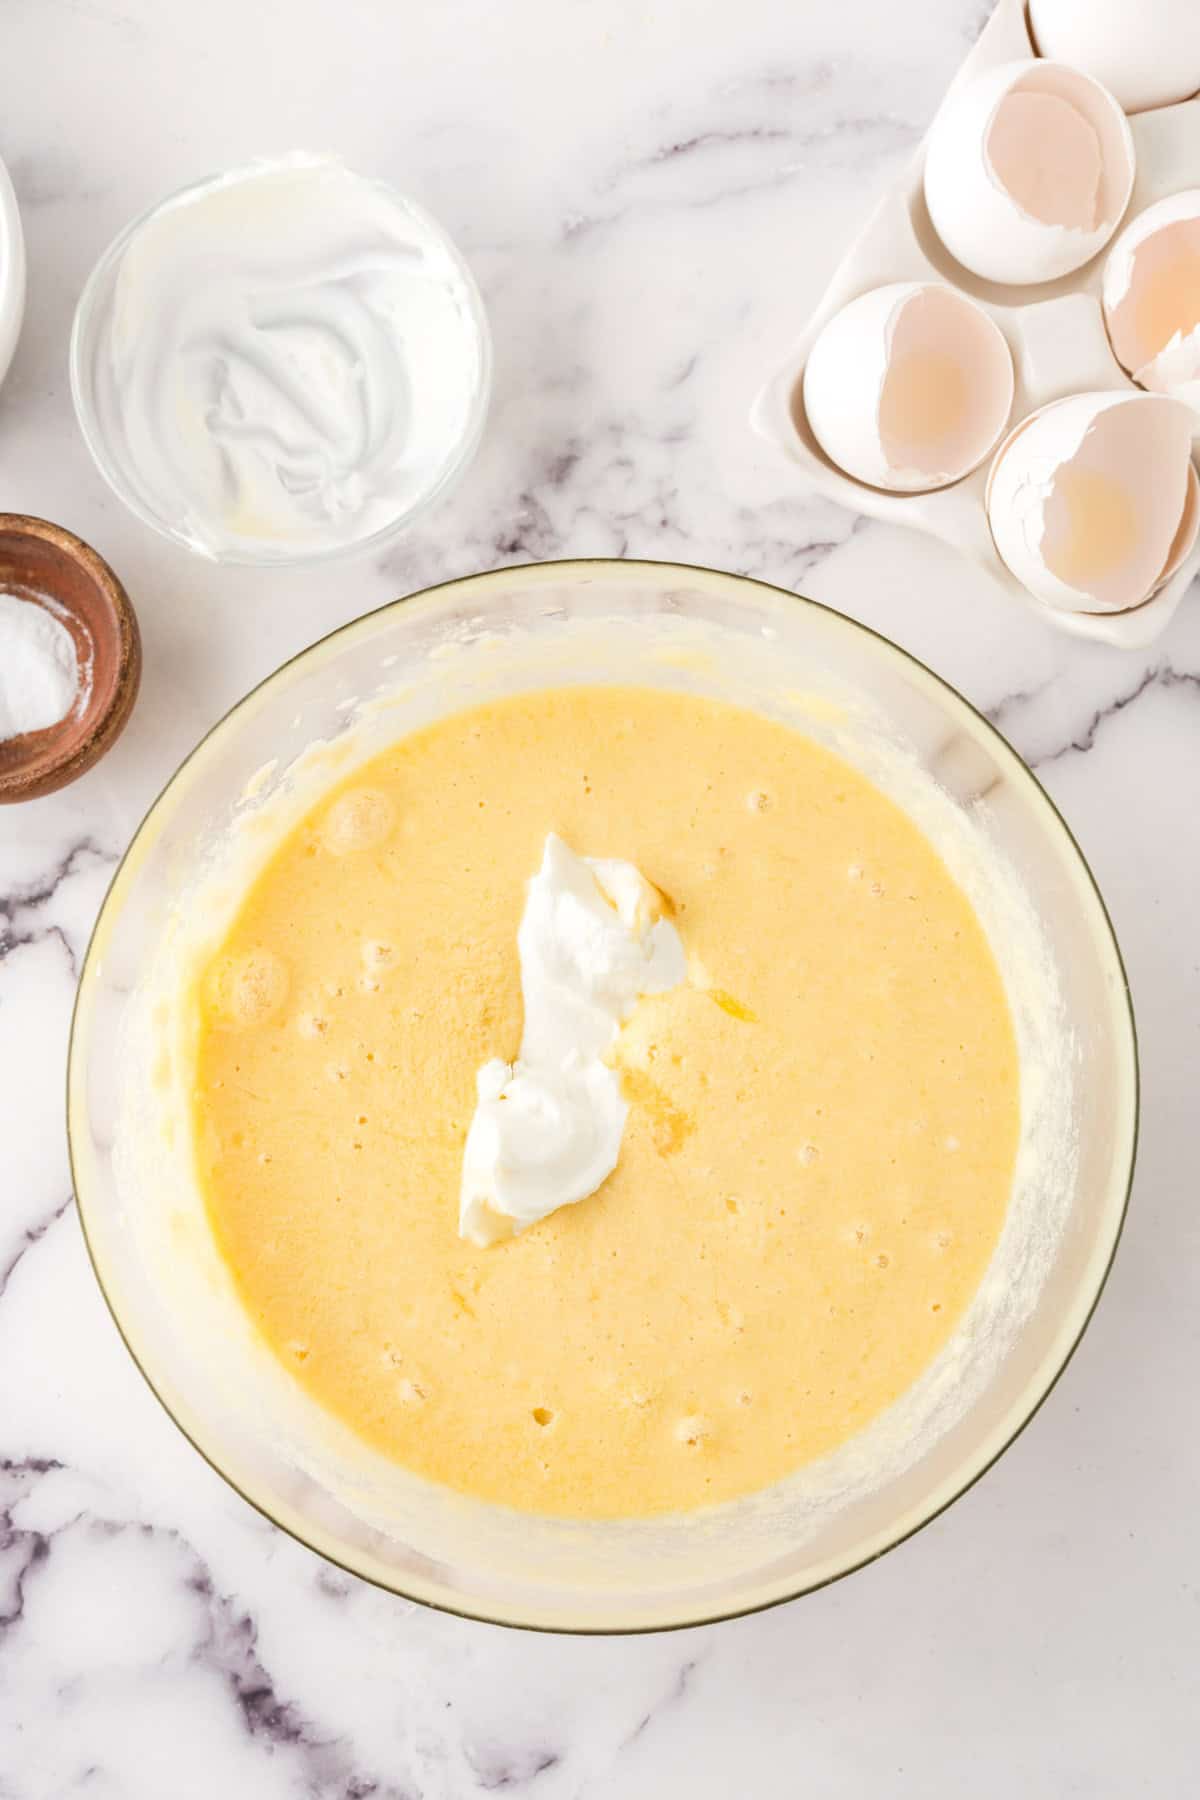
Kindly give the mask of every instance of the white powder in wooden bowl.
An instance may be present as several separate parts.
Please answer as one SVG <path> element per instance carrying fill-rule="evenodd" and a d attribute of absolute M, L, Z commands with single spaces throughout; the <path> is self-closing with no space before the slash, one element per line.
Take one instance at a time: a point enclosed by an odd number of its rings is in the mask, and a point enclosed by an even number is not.
<path fill-rule="evenodd" d="M 60 723 L 85 696 L 81 694 L 80 673 L 74 640 L 68 629 L 45 603 L 0 590 L 0 742 Z"/>

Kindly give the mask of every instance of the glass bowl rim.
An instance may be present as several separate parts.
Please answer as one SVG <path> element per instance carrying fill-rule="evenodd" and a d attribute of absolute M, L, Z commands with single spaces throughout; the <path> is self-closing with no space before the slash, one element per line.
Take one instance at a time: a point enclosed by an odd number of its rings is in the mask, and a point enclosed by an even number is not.
<path fill-rule="evenodd" d="M 66 1075 L 66 1117 L 69 1167 L 84 1244 L 98 1286 L 120 1338 L 149 1389 L 190 1446 L 236 1494 L 276 1528 L 331 1565 L 385 1592 L 438 1612 L 474 1622 L 553 1635 L 619 1637 L 698 1628 L 769 1611 L 845 1579 L 923 1531 L 976 1485 L 1021 1436 L 1058 1384 L 1088 1329 L 1107 1283 L 1126 1224 L 1136 1166 L 1140 1130 L 1141 1076 L 1136 1020 L 1128 976 L 1111 916 L 1088 860 L 1054 799 L 994 723 L 942 676 L 884 634 L 828 604 L 748 575 L 665 559 L 596 557 L 553 559 L 514 564 L 455 577 L 382 604 L 336 626 L 284 660 L 239 698 L 208 728 L 167 779 L 137 824 L 105 890 L 80 968 L 70 1022 Z M 766 1598 L 681 1619 L 630 1625 L 575 1625 L 532 1621 L 429 1597 L 367 1572 L 277 1516 L 267 1500 L 254 1497 L 200 1444 L 175 1413 L 133 1345 L 106 1284 L 89 1230 L 71 1125 L 84 1075 L 79 1037 L 80 1004 L 97 942 L 126 870 L 133 866 L 143 840 L 185 769 L 222 733 L 233 728 L 242 710 L 303 661 L 350 634 L 404 608 L 444 606 L 458 590 L 474 591 L 523 576 L 535 580 L 620 574 L 630 570 L 669 573 L 684 580 L 698 575 L 757 588 L 778 602 L 810 608 L 836 621 L 838 628 L 862 635 L 921 674 L 968 712 L 1011 765 L 1016 780 L 1026 782 L 1035 805 L 1041 804 L 1073 855 L 1092 894 L 1121 983 L 1113 1012 L 1123 997 L 1131 1075 L 1128 1162 L 1112 1238 L 1075 1333 L 1034 1399 L 1003 1441 L 932 1509 L 844 1568 Z"/>

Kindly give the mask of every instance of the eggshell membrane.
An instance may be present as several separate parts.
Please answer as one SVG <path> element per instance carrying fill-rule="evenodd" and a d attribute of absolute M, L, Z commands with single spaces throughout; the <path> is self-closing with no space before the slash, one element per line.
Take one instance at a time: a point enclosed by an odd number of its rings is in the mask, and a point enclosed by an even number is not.
<path fill-rule="evenodd" d="M 951 94 L 936 117 L 928 139 L 923 189 L 931 223 L 945 247 L 968 271 L 1006 286 L 1049 281 L 1081 267 L 1108 242 L 1128 202 L 1134 175 L 1134 148 L 1127 120 L 1107 90 L 1086 76 L 1061 64 L 1033 59 L 994 66 Z"/>
<path fill-rule="evenodd" d="M 1200 190 L 1193 189 L 1166 198 L 1135 217 L 1117 239 L 1106 262 L 1103 285 L 1103 308 L 1114 356 L 1142 388 L 1182 399 L 1200 414 Z"/>
<path fill-rule="evenodd" d="M 1167 397 L 1108 393 L 1073 395 L 1041 410 L 1011 433 L 997 453 L 989 478 L 986 500 L 990 526 L 999 554 L 1014 575 L 1035 596 L 1060 611 L 1103 613 L 1122 611 L 1141 605 L 1180 564 L 1194 544 L 1200 513 L 1190 456 L 1191 422 L 1187 407 Z"/>
<path fill-rule="evenodd" d="M 1163 586 L 1177 572 L 1192 549 L 1200 532 L 1200 482 L 1194 462 L 1189 462 L 1187 470 L 1187 485 L 1184 505 L 1174 540 L 1169 551 L 1167 561 L 1152 592 Z"/>
<path fill-rule="evenodd" d="M 898 283 L 862 294 L 829 320 L 810 350 L 803 378 L 803 406 L 816 441 L 836 465 L 862 483 L 895 491 L 929 491 L 962 478 L 986 458 L 1004 430 L 1012 403 L 1014 378 L 1011 354 L 1000 328 L 973 302 L 942 284 Z"/>
<path fill-rule="evenodd" d="M 1029 24 L 1040 54 L 1071 64 L 1106 86 L 1126 112 L 1136 112 L 1181 101 L 1200 90 L 1200 7 L 1195 0 L 1029 0 Z"/>
<path fill-rule="evenodd" d="M 1002 98 L 994 112 L 985 138 L 984 153 L 992 172 L 1026 216 L 1046 224 L 1093 231 L 1102 221 L 1103 152 L 1098 131 L 1076 106 L 1058 95 L 1027 90 L 1018 85 Z"/>

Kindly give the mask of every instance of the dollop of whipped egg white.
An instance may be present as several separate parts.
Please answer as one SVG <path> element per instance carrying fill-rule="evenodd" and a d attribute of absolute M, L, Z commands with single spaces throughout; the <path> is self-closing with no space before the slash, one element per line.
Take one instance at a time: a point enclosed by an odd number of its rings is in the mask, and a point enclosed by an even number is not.
<path fill-rule="evenodd" d="M 283 560 L 364 541 L 430 499 L 473 447 L 488 383 L 488 338 L 481 304 L 466 266 L 436 223 L 392 190 L 328 159 L 297 155 L 236 170 L 185 192 L 133 229 L 118 262 L 109 305 L 101 316 L 87 377 L 97 430 L 135 502 L 197 550 L 211 555 Z"/>
<path fill-rule="evenodd" d="M 483 1247 L 518 1233 L 560 1208 L 592 1195 L 616 1167 L 628 1111 L 617 1072 L 608 1061 L 622 1025 L 643 996 L 666 992 L 686 982 L 688 964 L 679 934 L 664 913 L 663 895 L 628 861 L 580 857 L 553 833 L 546 840 L 541 868 L 531 881 L 517 939 L 525 1020 L 517 1062 L 489 1061 L 477 1074 L 478 1101 L 463 1155 L 459 1234 Z"/>

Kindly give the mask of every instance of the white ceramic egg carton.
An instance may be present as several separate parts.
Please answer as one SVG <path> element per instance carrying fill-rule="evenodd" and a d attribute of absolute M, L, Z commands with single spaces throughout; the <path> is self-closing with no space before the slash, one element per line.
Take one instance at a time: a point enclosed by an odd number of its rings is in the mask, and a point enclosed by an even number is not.
<path fill-rule="evenodd" d="M 1118 364 L 1110 346 L 1100 299 L 1104 260 L 1122 226 L 1096 257 L 1076 273 L 1034 286 L 1014 287 L 981 280 L 964 269 L 941 244 L 930 221 L 923 192 L 924 141 L 903 178 L 883 199 L 835 273 L 786 363 L 757 399 L 753 424 L 800 468 L 813 488 L 855 510 L 928 532 L 961 549 L 1015 597 L 1066 632 L 1126 648 L 1149 644 L 1164 630 L 1200 566 L 1200 540 L 1163 586 L 1142 604 L 1124 612 L 1070 612 L 1046 606 L 1017 582 L 997 553 L 984 507 L 990 457 L 969 476 L 936 491 L 905 494 L 869 487 L 841 472 L 819 448 L 804 414 L 801 385 L 809 352 L 824 325 L 858 295 L 887 284 L 910 281 L 947 283 L 978 303 L 1002 330 L 1014 358 L 1015 387 L 1010 426 L 1048 403 L 1089 389 L 1141 393 Z M 1123 223 L 1166 196 L 1200 185 L 1200 97 L 1129 116 L 1137 165 L 1133 190 Z M 1021 0 L 1000 0 L 987 26 L 950 86 L 943 107 L 968 83 L 991 68 L 1037 55 Z"/>

